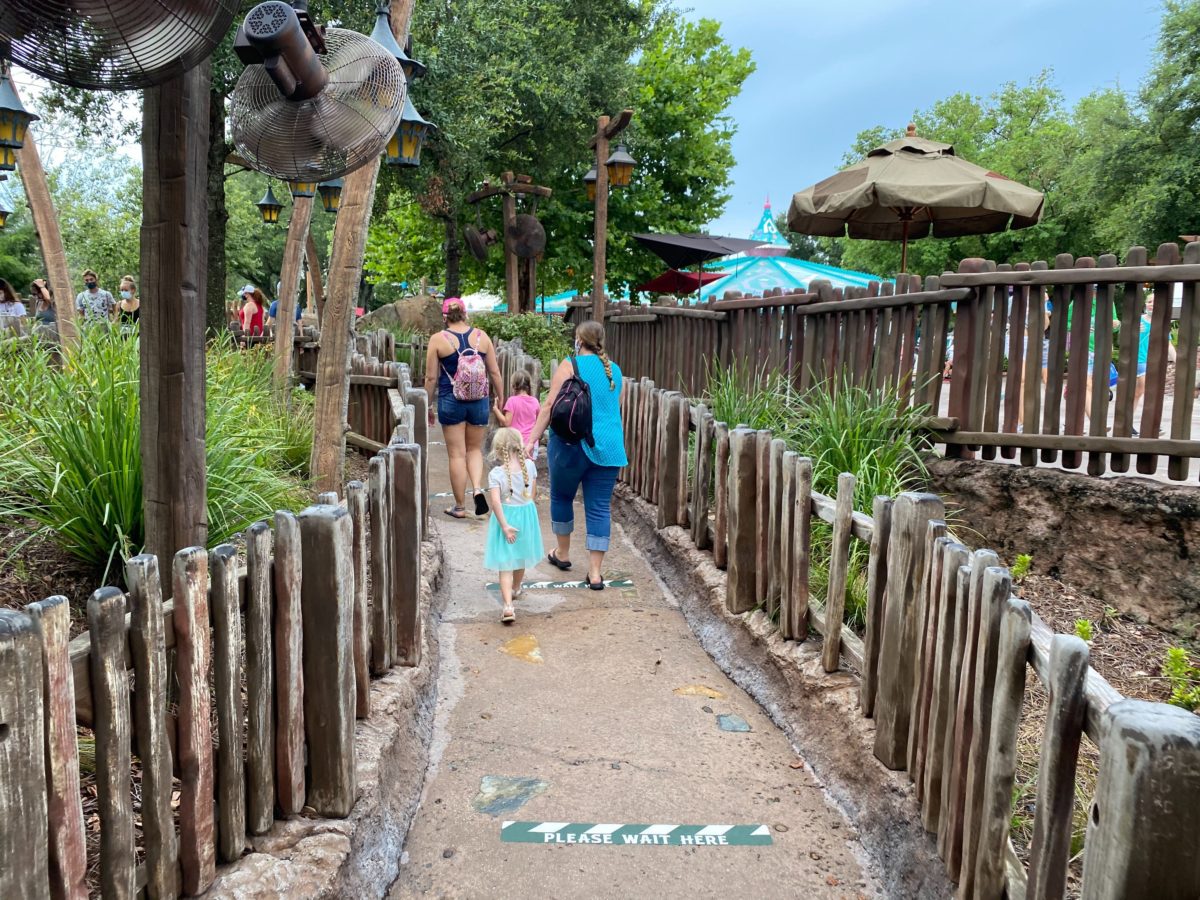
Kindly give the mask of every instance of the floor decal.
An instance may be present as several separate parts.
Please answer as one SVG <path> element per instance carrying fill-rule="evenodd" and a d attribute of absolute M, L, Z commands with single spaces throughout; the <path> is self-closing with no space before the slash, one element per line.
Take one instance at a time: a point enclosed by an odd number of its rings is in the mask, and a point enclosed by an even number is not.
<path fill-rule="evenodd" d="M 539 581 L 522 583 L 522 590 L 550 590 L 580 588 L 586 588 L 587 584 L 583 579 L 567 581 Z M 604 583 L 606 587 L 623 588 L 631 588 L 635 585 L 629 577 L 618 577 L 611 579 L 606 579 Z M 490 582 L 485 585 L 486 590 L 498 591 L 500 586 L 498 582 Z"/>
<path fill-rule="evenodd" d="M 546 844 L 594 844 L 684 846 L 715 846 L 770 845 L 774 842 L 766 825 L 729 825 L 601 824 L 545 822 L 503 822 L 501 829 L 501 841 Z"/>

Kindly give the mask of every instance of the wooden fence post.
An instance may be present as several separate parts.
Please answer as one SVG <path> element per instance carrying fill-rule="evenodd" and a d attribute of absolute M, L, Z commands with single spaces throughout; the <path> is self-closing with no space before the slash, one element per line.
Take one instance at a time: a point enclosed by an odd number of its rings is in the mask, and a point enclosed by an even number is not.
<path fill-rule="evenodd" d="M 232 862 L 240 858 L 245 847 L 245 774 L 243 756 L 243 716 L 241 695 L 242 675 L 242 635 L 236 549 L 228 543 L 210 550 L 209 561 L 214 647 L 213 665 L 218 734 L 217 769 L 218 854 L 223 862 Z"/>
<path fill-rule="evenodd" d="M 1110 706 L 1104 715 L 1099 743 L 1101 757 L 1098 783 L 1087 831 L 1082 900 L 1169 900 L 1200 897 L 1200 857 L 1194 852 L 1200 822 L 1200 717 L 1174 706 L 1125 699 Z"/>
<path fill-rule="evenodd" d="M 429 398 L 423 388 L 412 388 L 404 392 L 405 401 L 413 410 L 414 442 L 421 447 L 420 508 L 421 540 L 425 535 L 425 524 L 429 513 L 428 440 L 429 427 L 428 416 Z M 534 383 L 536 392 L 541 381 Z"/>
<path fill-rule="evenodd" d="M 359 480 L 348 482 L 346 489 L 347 508 L 352 522 L 352 541 L 354 580 L 353 607 L 353 657 L 355 676 L 356 717 L 367 718 L 370 710 L 370 683 L 368 662 L 370 646 L 367 578 L 368 564 L 367 507 L 366 489 Z"/>
<path fill-rule="evenodd" d="M 868 568 L 866 623 L 864 633 L 864 667 L 860 683 L 860 706 L 865 717 L 873 716 L 877 688 L 880 644 L 885 605 L 885 592 L 887 581 L 887 560 L 892 518 L 892 500 L 885 496 L 875 496 L 872 507 L 873 529 Z"/>
<path fill-rule="evenodd" d="M 766 605 L 768 590 L 770 549 L 768 545 L 771 500 L 770 487 L 770 474 L 772 435 L 769 430 L 762 429 L 757 432 L 755 483 L 744 488 L 754 491 L 756 524 L 755 557 L 755 606 Z"/>
<path fill-rule="evenodd" d="M 420 614 L 421 560 L 420 491 L 421 449 L 418 444 L 395 444 L 391 447 L 392 483 L 392 576 L 390 582 L 394 604 L 395 664 L 405 666 L 420 665 L 422 634 Z"/>
<path fill-rule="evenodd" d="M 923 770 L 926 751 L 929 704 L 929 694 L 931 687 L 934 632 L 929 626 L 932 617 L 937 615 L 935 599 L 937 589 L 933 579 L 941 577 L 940 556 L 932 552 L 938 539 L 945 535 L 946 523 L 940 520 L 930 520 L 927 524 L 925 543 L 926 550 L 921 587 L 917 594 L 914 612 L 916 617 L 915 646 L 916 661 L 913 691 L 913 711 L 911 715 L 906 767 L 910 778 L 917 786 L 918 803 L 923 799 Z"/>
<path fill-rule="evenodd" d="M 658 396 L 660 411 L 658 421 L 659 463 L 657 472 L 658 480 L 657 527 L 660 529 L 679 524 L 678 517 L 680 474 L 680 424 L 682 393 L 675 391 L 664 391 Z"/>
<path fill-rule="evenodd" d="M 727 425 L 721 421 L 714 424 L 715 446 L 715 458 L 713 544 L 713 554 L 714 564 L 719 568 L 728 568 L 728 531 L 730 435 Z"/>
<path fill-rule="evenodd" d="M 737 427 L 730 435 L 730 449 L 731 463 L 728 481 L 728 552 L 727 607 L 731 613 L 742 613 L 754 609 L 757 604 L 756 572 L 758 533 L 757 502 L 757 452 L 758 434 L 749 428 Z"/>
<path fill-rule="evenodd" d="M 391 497 L 389 451 L 385 449 L 371 458 L 369 465 L 369 506 L 371 551 L 370 556 L 371 578 L 371 671 L 379 675 L 386 672 L 392 667 L 393 630 L 390 579 L 391 524 L 390 505 Z"/>
<path fill-rule="evenodd" d="M 706 406 L 702 404 L 698 406 L 697 415 L 695 470 L 695 476 L 693 481 L 690 513 L 692 540 L 697 549 L 703 550 L 712 548 L 709 520 L 709 495 L 712 484 L 714 421 Z"/>
<path fill-rule="evenodd" d="M 354 741 L 355 701 L 353 655 L 353 616 L 354 572 L 352 562 L 352 527 L 349 513 L 343 507 L 324 504 L 309 507 L 298 516 L 302 550 L 302 589 L 304 694 L 303 699 L 309 777 L 307 801 L 319 815 L 341 819 L 350 813 L 355 799 L 355 764 Z"/>
<path fill-rule="evenodd" d="M 783 458 L 787 443 L 781 439 L 774 439 L 769 446 L 768 493 L 767 567 L 768 577 L 766 596 L 766 613 L 772 618 L 776 618 L 781 604 L 781 569 L 782 565 L 781 542 L 781 511 L 784 493 Z"/>
<path fill-rule="evenodd" d="M 1054 634 L 1050 649 L 1050 678 L 1046 688 L 1049 695 L 1049 708 L 1040 752 L 1034 832 L 1030 847 L 1028 897 L 1032 900 L 1064 897 L 1069 863 L 1077 761 L 1087 708 L 1086 685 L 1089 666 L 1089 650 L 1086 643 L 1074 635 Z M 1126 839 L 1131 839 L 1135 833 L 1130 831 Z"/>
<path fill-rule="evenodd" d="M 167 673 L 161 585 L 157 558 L 146 553 L 127 560 L 126 573 L 131 611 L 129 642 L 134 668 L 134 714 L 139 756 L 142 764 L 141 811 L 146 858 L 147 893 L 150 898 L 174 897 L 177 893 L 177 845 L 171 804 L 173 789 L 171 752 L 167 734 Z"/>
<path fill-rule="evenodd" d="M 799 454 L 786 449 L 780 461 L 782 478 L 780 510 L 777 539 L 780 545 L 779 586 L 779 599 L 777 625 L 780 634 L 786 641 L 789 628 L 788 623 L 794 601 L 794 567 L 795 563 L 794 546 L 794 517 L 796 482 L 796 464 Z"/>
<path fill-rule="evenodd" d="M 130 786 L 131 752 L 129 686 L 125 665 L 125 597 L 119 589 L 108 587 L 95 591 L 88 602 L 87 615 L 90 644 L 90 662 L 93 696 L 96 774 L 100 828 L 100 882 L 102 895 L 107 898 L 133 898 L 135 889 L 134 824 Z"/>
<path fill-rule="evenodd" d="M 893 527 L 889 546 L 887 598 L 880 647 L 879 684 L 875 711 L 876 727 L 875 755 L 889 769 L 902 769 L 906 763 L 916 656 L 916 598 L 921 586 L 928 520 L 944 518 L 944 505 L 940 498 L 933 494 L 903 493 L 896 501 L 893 511 Z"/>
<path fill-rule="evenodd" d="M 807 638 L 809 627 L 808 615 L 810 599 L 812 488 L 812 463 L 808 457 L 797 457 L 794 462 L 794 488 L 792 518 L 792 573 L 791 602 L 783 637 L 789 640 L 802 641 Z"/>
<path fill-rule="evenodd" d="M 275 752 L 276 794 L 282 815 L 286 817 L 298 815 L 305 804 L 306 788 L 305 778 L 304 641 L 304 617 L 302 611 L 302 587 L 303 579 L 301 533 L 297 519 L 291 512 L 281 511 L 275 514 L 274 593 L 275 606 L 273 631 L 275 699 L 276 713 L 274 742 Z"/>
<path fill-rule="evenodd" d="M 273 821 L 275 790 L 274 775 L 274 703 L 271 576 L 272 531 L 266 521 L 253 524 L 245 533 L 247 565 L 245 612 L 247 720 L 247 826 L 250 834 L 261 835 L 270 830 Z"/>
<path fill-rule="evenodd" d="M 841 639 L 841 633 L 849 566 L 850 533 L 856 480 L 853 474 L 841 473 L 838 478 L 838 485 L 832 543 L 828 590 L 825 607 L 825 631 L 823 645 L 822 662 L 826 673 L 838 670 Z"/>
<path fill-rule="evenodd" d="M 30 616 L 8 609 L 0 609 L 0 860 L 0 897 L 33 898 L 45 896 L 49 883 L 47 844 L 47 788 L 44 749 L 42 647 L 34 622 Z M 132 857 L 132 833 L 130 829 L 130 853 Z"/>

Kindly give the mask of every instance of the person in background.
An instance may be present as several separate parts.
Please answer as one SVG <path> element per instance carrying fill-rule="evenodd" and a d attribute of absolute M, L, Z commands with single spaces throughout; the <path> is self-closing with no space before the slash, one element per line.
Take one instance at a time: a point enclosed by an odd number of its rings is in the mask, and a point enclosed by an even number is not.
<path fill-rule="evenodd" d="M 267 314 L 267 319 L 266 323 L 269 328 L 275 328 L 280 300 L 276 299 L 270 303 Z M 300 322 L 302 315 L 302 310 L 298 297 L 295 307 L 294 318 L 295 322 Z"/>
<path fill-rule="evenodd" d="M 118 302 L 116 314 L 117 320 L 123 332 L 129 333 L 140 318 L 140 299 L 138 295 L 136 283 L 131 275 L 127 275 L 121 280 L 119 292 L 121 298 Z"/>
<path fill-rule="evenodd" d="M 40 326 L 52 327 L 56 325 L 56 314 L 53 303 L 53 292 L 48 286 L 44 279 L 38 278 L 31 283 L 30 297 L 35 323 Z"/>
<path fill-rule="evenodd" d="M 85 289 L 77 295 L 75 302 L 77 316 L 90 323 L 101 322 L 108 322 L 112 317 L 116 304 L 110 292 L 99 287 L 98 277 L 94 270 L 85 270 L 83 274 Z"/>
<path fill-rule="evenodd" d="M 12 286 L 7 280 L 0 278 L 0 317 L 24 319 L 27 314 L 25 305 L 21 302 Z"/>
<path fill-rule="evenodd" d="M 246 285 L 240 293 L 243 303 L 239 316 L 244 337 L 262 336 L 264 328 L 263 324 L 265 300 L 260 290 L 252 285 Z"/>
<path fill-rule="evenodd" d="M 521 435 L 524 441 L 528 441 L 540 410 L 540 402 L 532 393 L 532 382 L 529 373 L 523 370 L 514 372 L 510 382 L 510 394 L 502 408 L 497 398 L 494 404 L 494 413 L 503 426 L 516 429 Z M 538 448 L 535 444 L 532 459 L 537 459 Z"/>
<path fill-rule="evenodd" d="M 1138 344 L 1134 401 L 1133 422 L 1139 422 L 1138 416 L 1146 388 L 1146 377 L 1150 347 L 1150 340 L 1152 317 L 1155 302 L 1153 289 L 1146 292 L 1144 312 L 1140 320 L 1140 329 L 1138 335 Z M 1176 348 L 1168 339 L 1167 348 L 1167 362 L 1176 362 Z M 1131 429 L 1132 436 L 1140 436 L 1137 427 Z"/>

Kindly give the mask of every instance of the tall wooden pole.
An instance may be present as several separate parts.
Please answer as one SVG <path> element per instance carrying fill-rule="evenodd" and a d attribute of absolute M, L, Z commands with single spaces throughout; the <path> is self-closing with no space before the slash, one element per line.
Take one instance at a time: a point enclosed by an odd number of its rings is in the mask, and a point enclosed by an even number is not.
<path fill-rule="evenodd" d="M 31 128 L 26 133 L 23 146 L 16 154 L 20 175 L 44 260 L 48 282 L 53 292 L 54 306 L 60 342 L 68 346 L 77 342 L 77 330 L 75 324 L 74 291 L 67 264 L 61 231 L 50 193 L 46 176 Z M 15 94 L 17 84 L 9 78 Z"/>
<path fill-rule="evenodd" d="M 143 294 L 153 299 L 141 311 L 141 448 L 146 549 L 167 565 L 179 549 L 207 544 L 205 442 L 205 306 L 207 271 L 207 212 L 206 199 L 210 61 L 206 61 L 179 77 L 143 93 L 143 220 L 141 232 L 141 270 Z"/>
<path fill-rule="evenodd" d="M 345 428 L 348 402 L 350 337 L 353 326 L 353 311 L 361 276 L 367 234 L 380 162 L 377 158 L 346 176 L 333 238 L 328 283 L 328 295 L 322 320 L 321 347 L 318 357 L 315 389 L 314 440 L 310 463 L 314 492 L 340 491 L 345 449 Z M 405 44 L 415 0 L 394 0 L 390 20 L 393 34 L 401 47 Z"/>
<path fill-rule="evenodd" d="M 325 296 L 320 263 L 315 242 L 310 230 L 306 242 L 306 255 L 308 268 L 309 288 L 312 293 L 310 308 L 317 317 L 318 327 L 323 320 L 324 314 Z"/>
<path fill-rule="evenodd" d="M 506 300 L 509 315 L 522 313 L 520 283 L 517 258 L 511 247 L 511 242 L 508 236 L 510 227 L 515 222 L 516 212 L 516 204 L 515 195 L 510 191 L 502 195 L 503 243 L 505 266 Z M 502 180 L 505 185 L 511 187 L 515 180 L 514 173 L 505 171 L 502 175 Z"/>
<path fill-rule="evenodd" d="M 607 131 L 610 120 L 608 116 L 600 116 L 597 121 L 597 128 L 595 140 L 595 154 L 596 176 L 594 254 L 592 295 L 592 320 L 603 323 L 604 317 L 608 197 L 609 189 L 607 168 L 605 164 L 609 155 L 609 142 Z"/>
<path fill-rule="evenodd" d="M 293 203 L 281 271 L 281 284 L 275 321 L 273 372 L 273 382 L 276 393 L 283 398 L 288 394 L 293 350 L 294 323 L 303 258 L 305 254 L 313 205 L 313 197 L 295 197 Z"/>

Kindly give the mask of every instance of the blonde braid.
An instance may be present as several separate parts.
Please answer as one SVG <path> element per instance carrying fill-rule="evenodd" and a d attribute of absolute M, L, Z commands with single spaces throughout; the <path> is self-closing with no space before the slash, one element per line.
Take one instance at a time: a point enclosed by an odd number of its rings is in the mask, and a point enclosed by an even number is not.
<path fill-rule="evenodd" d="M 601 348 L 595 352 L 602 361 L 605 373 L 610 384 L 610 391 L 615 390 L 615 382 L 612 375 L 611 361 L 604 350 Z"/>

